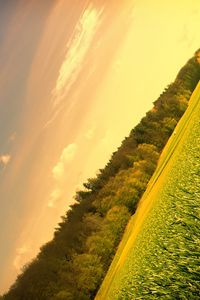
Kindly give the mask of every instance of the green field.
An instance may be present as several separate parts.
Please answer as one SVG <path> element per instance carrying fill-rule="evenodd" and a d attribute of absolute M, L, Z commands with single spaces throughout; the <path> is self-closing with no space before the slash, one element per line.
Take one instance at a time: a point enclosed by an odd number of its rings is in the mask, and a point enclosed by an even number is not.
<path fill-rule="evenodd" d="M 200 299 L 200 82 L 194 92 L 190 100 L 188 108 L 184 115 L 178 124 L 162 153 L 157 168 L 148 185 L 148 187 L 139 204 L 137 211 L 130 221 L 127 227 L 112 264 L 96 297 L 95 300 L 158 299 Z"/>

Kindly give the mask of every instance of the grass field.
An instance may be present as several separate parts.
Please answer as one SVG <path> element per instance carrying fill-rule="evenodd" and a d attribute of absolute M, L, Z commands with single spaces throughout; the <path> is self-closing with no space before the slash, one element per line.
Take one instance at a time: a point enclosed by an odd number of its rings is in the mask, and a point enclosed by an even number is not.
<path fill-rule="evenodd" d="M 147 189 L 140 202 L 135 215 L 131 218 L 117 252 L 105 279 L 95 299 L 102 300 L 155 299 L 183 299 L 187 300 L 200 299 L 200 83 L 199 83 L 190 100 L 188 109 L 178 124 L 162 153 L 157 168 L 148 185 Z"/>

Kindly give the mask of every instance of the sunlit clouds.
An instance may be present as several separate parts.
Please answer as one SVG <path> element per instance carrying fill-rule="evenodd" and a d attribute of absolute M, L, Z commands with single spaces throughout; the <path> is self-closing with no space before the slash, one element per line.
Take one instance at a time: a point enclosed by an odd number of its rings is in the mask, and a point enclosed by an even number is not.
<path fill-rule="evenodd" d="M 54 179 L 58 181 L 63 180 L 63 177 L 67 169 L 67 167 L 68 163 L 72 161 L 76 153 L 77 149 L 77 145 L 75 144 L 71 144 L 67 146 L 63 151 L 58 162 L 54 167 L 52 171 L 52 172 Z"/>
<path fill-rule="evenodd" d="M 101 21 L 100 18 L 102 11 L 98 12 L 91 4 L 84 12 L 75 29 L 71 39 L 68 43 L 66 47 L 66 55 L 59 72 L 59 75 L 57 80 L 55 89 L 53 92 L 53 102 L 55 106 L 59 104 L 61 100 L 65 97 L 67 93 L 72 86 L 76 79 L 81 69 L 84 62 L 84 59 L 90 46 L 97 29 Z"/>
<path fill-rule="evenodd" d="M 89 129 L 88 130 L 85 134 L 86 139 L 90 140 L 94 138 L 96 129 L 96 126 L 94 125 Z"/>
<path fill-rule="evenodd" d="M 49 208 L 53 208 L 62 197 L 64 192 L 64 190 L 63 186 L 66 185 L 66 178 L 68 174 L 68 168 L 70 167 L 70 163 L 72 163 L 75 157 L 77 150 L 77 144 L 73 143 L 74 144 L 70 144 L 64 148 L 60 157 L 58 161 L 52 170 L 52 175 L 54 180 L 53 184 L 55 185 L 54 189 L 51 191 L 47 205 Z"/>
<path fill-rule="evenodd" d="M 10 143 L 11 142 L 15 141 L 17 135 L 15 131 L 14 133 L 11 134 L 9 138 Z"/>
<path fill-rule="evenodd" d="M 49 208 L 53 208 L 58 200 L 59 200 L 62 195 L 62 191 L 58 188 L 57 188 L 51 192 L 50 196 L 50 200 L 48 202 L 48 206 Z"/>
<path fill-rule="evenodd" d="M 29 248 L 26 244 L 16 250 L 16 255 L 14 259 L 13 264 L 16 270 L 19 272 L 23 266 L 26 261 L 27 254 L 30 250 L 30 246 Z"/>
<path fill-rule="evenodd" d="M 7 166 L 11 159 L 11 155 L 7 154 L 3 154 L 5 155 L 1 155 L 0 158 L 0 164 L 4 165 L 2 166 Z"/>

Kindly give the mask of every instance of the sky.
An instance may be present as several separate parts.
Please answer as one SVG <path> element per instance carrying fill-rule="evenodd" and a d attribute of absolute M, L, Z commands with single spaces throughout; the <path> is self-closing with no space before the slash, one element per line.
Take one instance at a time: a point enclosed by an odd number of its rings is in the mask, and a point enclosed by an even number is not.
<path fill-rule="evenodd" d="M 25 264 L 35 257 L 42 245 L 53 237 L 54 228 L 74 200 L 74 194 L 88 178 L 95 176 L 99 169 L 103 168 L 122 141 L 146 113 L 167 85 L 173 81 L 181 68 L 200 46 L 200 38 L 198 33 L 200 26 L 200 13 L 199 0 L 123 0 L 43 0 L 0 0 L 0 218 L 0 293 L 6 291 L 13 282 Z"/>

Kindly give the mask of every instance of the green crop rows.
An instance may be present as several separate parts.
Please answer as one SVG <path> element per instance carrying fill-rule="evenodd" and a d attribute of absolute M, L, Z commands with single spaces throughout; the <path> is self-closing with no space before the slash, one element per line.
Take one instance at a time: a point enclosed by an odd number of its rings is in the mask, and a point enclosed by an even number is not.
<path fill-rule="evenodd" d="M 176 129 L 176 133 L 171 139 L 165 149 L 157 170 L 152 178 L 153 184 L 148 189 L 143 201 L 147 201 L 150 194 L 152 199 L 153 203 L 144 220 L 138 233 L 131 246 L 127 246 L 128 239 L 131 239 L 131 231 L 129 227 L 122 242 L 118 252 L 99 292 L 96 298 L 101 300 L 156 299 L 200 299 L 200 86 L 199 84 L 190 102 L 190 105 Z M 120 257 L 124 255 L 125 259 L 119 264 Z M 134 227 L 134 222 L 131 221 L 129 225 Z"/>

